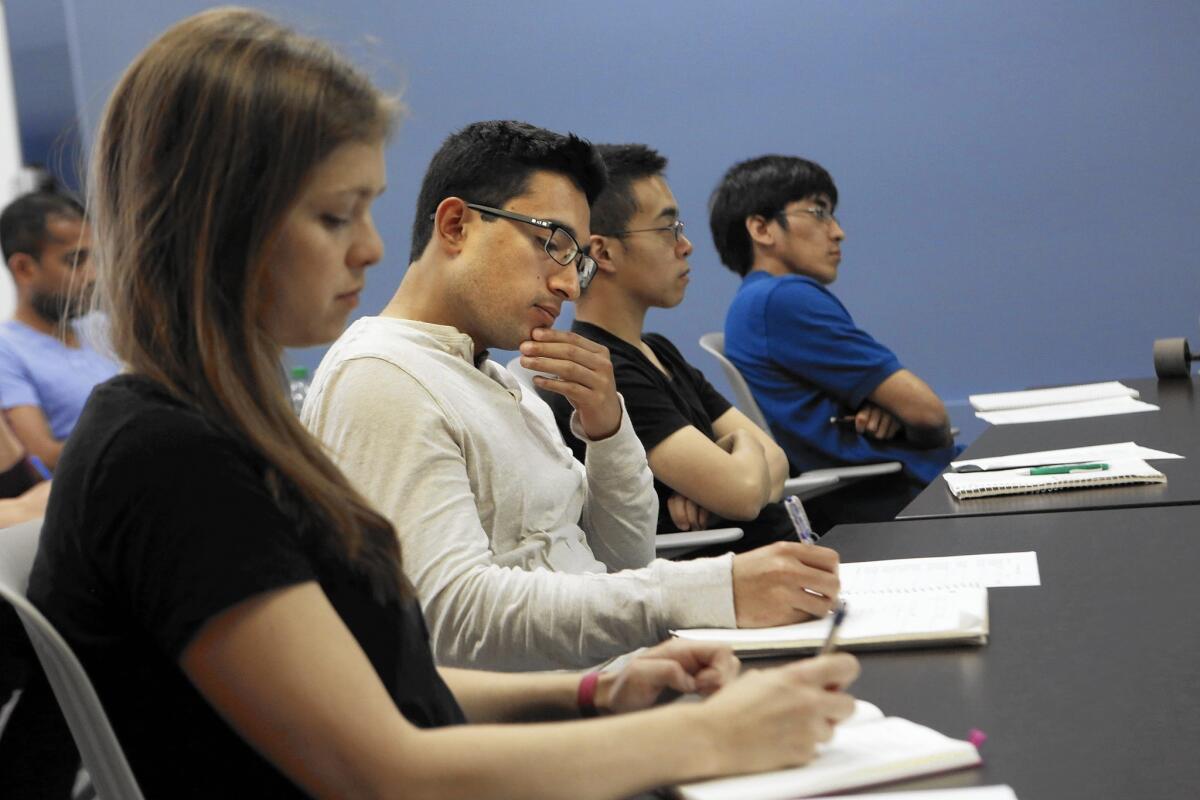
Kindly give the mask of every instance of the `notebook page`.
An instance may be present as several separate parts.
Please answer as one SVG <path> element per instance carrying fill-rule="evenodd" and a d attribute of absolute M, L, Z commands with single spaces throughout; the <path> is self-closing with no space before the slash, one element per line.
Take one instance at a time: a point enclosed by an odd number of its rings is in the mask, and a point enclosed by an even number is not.
<path fill-rule="evenodd" d="M 1159 410 L 1157 406 L 1128 397 L 1082 402 L 1010 409 L 987 412 L 977 412 L 976 416 L 993 425 L 1013 424 L 1083 418 L 1154 411 Z"/>
<path fill-rule="evenodd" d="M 846 563 L 839 566 L 842 593 L 849 595 L 875 593 L 904 592 L 972 586 L 995 587 L 1036 586 L 1041 585 L 1036 551 L 956 556 L 900 559 Z"/>
<path fill-rule="evenodd" d="M 681 786 L 678 791 L 685 800 L 783 800 L 878 784 L 896 780 L 979 764 L 980 758 L 975 748 L 967 742 L 953 739 L 929 728 L 901 718 L 891 717 L 867 725 L 838 726 L 831 741 L 818 747 L 818 756 L 807 765 L 797 768 Z"/>
<path fill-rule="evenodd" d="M 1121 397 L 1139 398 L 1139 392 L 1116 381 L 1104 382 L 1042 389 L 970 395 L 968 399 L 975 411 L 994 411 L 1054 404 L 1075 403 Z"/>
<path fill-rule="evenodd" d="M 959 632 L 986 634 L 987 589 L 975 588 L 952 591 L 905 594 L 874 594 L 852 595 L 843 591 L 842 596 L 846 601 L 849 611 L 838 633 L 838 643 L 849 645 L 866 640 L 917 638 L 922 635 Z M 802 623 L 764 628 L 698 628 L 673 631 L 676 637 L 699 641 L 727 643 L 736 648 L 790 644 L 796 647 L 818 647 L 824 642 L 830 627 L 830 619 L 817 619 Z"/>

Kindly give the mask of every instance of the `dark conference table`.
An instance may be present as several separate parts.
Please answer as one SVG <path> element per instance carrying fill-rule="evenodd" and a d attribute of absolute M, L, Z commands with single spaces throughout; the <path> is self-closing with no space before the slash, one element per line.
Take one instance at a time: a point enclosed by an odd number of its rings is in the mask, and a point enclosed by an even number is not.
<path fill-rule="evenodd" d="M 886 714 L 905 717 L 961 739 L 974 727 L 989 735 L 982 749 L 984 767 L 885 787 L 892 791 L 1008 783 L 1022 800 L 1197 797 L 1200 775 L 1200 630 L 1194 619 L 1200 604 L 1200 504 L 1015 516 L 965 517 L 835 527 L 821 542 L 839 550 L 843 561 L 1036 550 L 1042 586 L 989 589 L 990 642 L 982 647 L 861 654 L 863 673 L 853 693 L 880 706 Z"/>
<path fill-rule="evenodd" d="M 1192 379 L 1138 379 L 1121 381 L 1142 393 L 1140 399 L 1159 406 L 1160 411 L 1079 419 L 988 427 L 958 460 L 1131 441 L 1143 446 L 1185 456 L 1185 458 L 1150 462 L 1168 477 L 1165 485 L 1129 486 L 1022 495 L 956 500 L 941 477 L 936 478 L 896 518 L 903 519 L 1037 513 L 1104 508 L 1138 507 L 1200 503 L 1200 389 Z"/>

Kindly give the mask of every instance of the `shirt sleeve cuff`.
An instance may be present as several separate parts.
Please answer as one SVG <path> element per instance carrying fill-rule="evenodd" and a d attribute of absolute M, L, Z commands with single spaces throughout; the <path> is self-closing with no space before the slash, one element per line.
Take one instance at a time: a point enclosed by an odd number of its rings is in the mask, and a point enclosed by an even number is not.
<path fill-rule="evenodd" d="M 710 627 L 732 628 L 736 626 L 732 579 L 732 552 L 718 557 L 679 561 L 657 560 L 651 563 L 661 581 L 664 611 L 670 628 Z"/>
<path fill-rule="evenodd" d="M 570 421 L 571 433 L 587 444 L 585 464 L 590 481 L 610 482 L 627 480 L 630 475 L 640 472 L 646 463 L 645 451 L 632 426 L 623 397 L 618 394 L 621 405 L 621 421 L 617 430 L 611 435 L 601 440 L 593 440 L 586 436 L 578 419 L 578 411 L 573 411 Z"/>

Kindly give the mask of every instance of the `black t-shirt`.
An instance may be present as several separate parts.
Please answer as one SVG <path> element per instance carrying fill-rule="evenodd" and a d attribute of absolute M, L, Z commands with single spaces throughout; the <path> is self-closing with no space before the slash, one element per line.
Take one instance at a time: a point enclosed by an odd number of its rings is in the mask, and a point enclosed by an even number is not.
<path fill-rule="evenodd" d="M 647 333 L 642 338 L 672 377 L 665 375 L 636 347 L 594 324 L 576 320 L 571 330 L 609 349 L 618 391 L 622 395 L 635 432 L 648 452 L 674 433 L 690 425 L 715 442 L 713 423 L 730 409 L 731 405 L 707 380 L 701 371 L 689 364 L 673 344 L 661 334 Z M 743 528 L 746 536 L 732 548 L 742 550 L 788 537 L 791 529 L 785 510 L 778 504 L 768 504 L 754 521 L 725 522 L 719 519 L 710 520 L 709 527 L 729 525 Z M 562 395 L 553 395 L 552 407 L 564 439 L 582 461 L 587 447 L 568 430 L 572 407 Z M 675 492 L 656 477 L 654 484 L 660 503 L 658 531 L 662 533 L 679 531 L 670 516 L 666 501 Z"/>
<path fill-rule="evenodd" d="M 382 604 L 375 600 L 365 580 L 322 547 L 320 531 L 290 518 L 269 494 L 264 461 L 146 378 L 119 375 L 95 389 L 60 458 L 28 594 L 72 646 L 93 682 L 146 797 L 300 797 L 304 794 L 250 747 L 210 707 L 177 665 L 182 651 L 206 620 L 239 602 L 269 590 L 316 580 L 362 647 L 401 712 L 416 726 L 431 727 L 464 722 L 462 712 L 435 670 L 423 618 L 414 598 Z"/>

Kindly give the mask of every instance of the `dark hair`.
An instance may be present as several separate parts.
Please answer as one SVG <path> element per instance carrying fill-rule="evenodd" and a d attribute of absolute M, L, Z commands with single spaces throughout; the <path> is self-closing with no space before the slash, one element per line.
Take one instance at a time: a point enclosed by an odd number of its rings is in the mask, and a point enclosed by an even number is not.
<path fill-rule="evenodd" d="M 777 155 L 766 155 L 735 164 L 725 174 L 709 199 L 710 227 L 716 249 L 723 264 L 739 275 L 746 275 L 753 265 L 754 258 L 751 240 L 745 226 L 746 219 L 752 216 L 777 217 L 780 225 L 786 229 L 789 222 L 780 213 L 788 203 L 820 195 L 827 195 L 834 208 L 838 199 L 836 186 L 828 172 L 818 164 L 802 158 Z"/>
<path fill-rule="evenodd" d="M 636 201 L 631 190 L 633 183 L 642 179 L 662 174 L 667 166 L 667 159 L 656 151 L 643 144 L 603 144 L 595 146 L 603 159 L 608 175 L 608 183 L 591 207 L 591 228 L 593 233 L 612 235 L 626 228 L 630 219 L 637 211 Z"/>
<path fill-rule="evenodd" d="M 273 289 L 268 257 L 284 220 L 317 165 L 343 143 L 378 143 L 388 136 L 399 106 L 326 44 L 298 34 L 258 12 L 227 8 L 203 12 L 174 25 L 146 48 L 126 70 L 107 103 L 92 154 L 89 210 L 93 212 L 99 293 L 108 312 L 115 353 L 137 373 L 145 375 L 231 433 L 265 461 L 268 486 L 280 507 L 331 532 L 330 548 L 369 580 L 377 598 L 408 590 L 400 568 L 398 541 L 391 526 L 354 488 L 298 420 L 280 386 L 279 349 L 260 321 Z"/>
<path fill-rule="evenodd" d="M 410 260 L 415 261 L 427 246 L 432 234 L 432 216 L 443 199 L 454 196 L 476 203 L 498 207 L 526 191 L 531 173 L 542 170 L 560 173 L 571 179 L 586 196 L 589 206 L 602 191 L 606 182 L 605 166 L 597 150 L 590 142 L 572 134 L 563 135 L 519 121 L 485 121 L 472 124 L 448 136 L 432 159 L 424 177 L 418 199 L 413 227 Z"/>
<path fill-rule="evenodd" d="M 84 209 L 76 199 L 66 194 L 54 191 L 35 191 L 20 196 L 7 206 L 0 215 L 0 252 L 5 260 L 17 253 L 24 253 L 37 257 L 45 245 L 46 229 L 49 218 L 55 216 L 77 219 L 84 217 Z"/>

